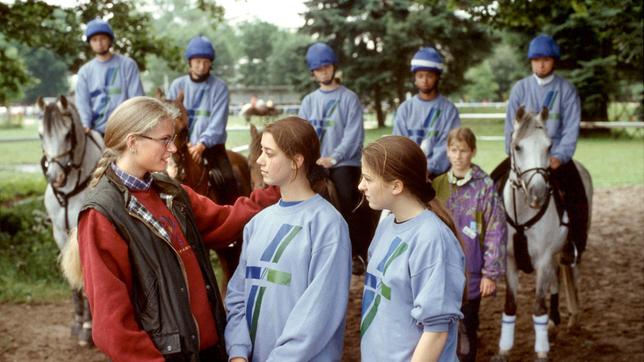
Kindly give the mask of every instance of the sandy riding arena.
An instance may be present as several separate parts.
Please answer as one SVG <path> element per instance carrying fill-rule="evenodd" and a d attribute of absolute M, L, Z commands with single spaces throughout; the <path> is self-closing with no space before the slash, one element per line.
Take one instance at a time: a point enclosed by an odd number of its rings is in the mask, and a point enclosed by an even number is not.
<path fill-rule="evenodd" d="M 580 326 L 575 330 L 566 330 L 565 296 L 561 298 L 562 325 L 551 339 L 551 361 L 644 361 L 644 187 L 626 187 L 613 190 L 605 189 L 596 190 L 592 224 L 587 251 L 584 255 L 579 285 L 582 310 Z M 70 338 L 68 324 L 71 318 L 71 302 L 64 302 L 24 305 L 0 304 L 0 361 L 106 361 L 105 357 L 95 349 L 84 349 L 76 346 L 75 341 Z M 511 355 L 511 361 L 533 361 L 533 332 L 531 320 L 533 278 L 522 274 L 515 347 Z M 497 297 L 483 301 L 481 309 L 480 345 L 478 357 L 479 361 L 487 361 L 497 350 L 504 291 L 502 286 Z M 362 280 L 354 276 L 347 320 L 344 361 L 359 361 L 359 327 Z"/>

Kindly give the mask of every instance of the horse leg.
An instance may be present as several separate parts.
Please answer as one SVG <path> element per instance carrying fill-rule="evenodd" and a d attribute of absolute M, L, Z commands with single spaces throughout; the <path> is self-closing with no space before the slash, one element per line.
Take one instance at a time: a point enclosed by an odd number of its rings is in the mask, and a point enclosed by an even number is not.
<path fill-rule="evenodd" d="M 516 263 L 513 252 L 510 247 L 508 251 L 507 258 L 506 289 L 504 311 L 502 317 L 501 334 L 499 344 L 499 353 L 493 357 L 491 361 L 498 362 L 507 361 L 511 349 L 512 349 L 514 342 L 516 318 L 517 307 L 516 302 L 516 295 L 518 288 L 518 272 Z"/>
<path fill-rule="evenodd" d="M 561 276 L 563 283 L 567 303 L 567 309 L 570 316 L 566 327 L 570 330 L 577 327 L 580 313 L 580 309 L 578 293 L 576 285 L 576 279 L 574 274 L 578 267 L 574 268 L 568 264 L 561 267 Z"/>
<path fill-rule="evenodd" d="M 84 308 L 83 299 L 83 294 L 81 290 L 72 289 L 72 299 L 74 307 L 74 318 L 71 327 L 71 336 L 78 338 L 80 332 L 82 328 L 83 320 L 83 312 Z"/>
<path fill-rule="evenodd" d="M 82 322 L 83 320 L 82 328 L 79 333 L 79 346 L 83 347 L 87 346 L 89 347 L 93 345 L 92 332 L 92 318 L 88 300 L 86 296 L 83 291 L 81 291 L 83 302 L 83 311 Z"/>
<path fill-rule="evenodd" d="M 538 361 L 546 361 L 549 350 L 548 329 L 548 321 L 549 317 L 547 313 L 546 298 L 549 292 L 551 284 L 555 277 L 555 271 L 551 261 L 546 263 L 538 263 L 537 271 L 536 292 L 533 314 L 533 322 L 535 333 L 535 349 Z"/>
<path fill-rule="evenodd" d="M 549 318 L 549 322 L 548 326 L 551 331 L 560 324 L 559 299 L 559 277 L 553 279 L 552 284 L 550 290 L 550 299 Z M 555 270 L 554 275 L 559 276 L 561 270 L 555 262 L 554 266 Z"/>

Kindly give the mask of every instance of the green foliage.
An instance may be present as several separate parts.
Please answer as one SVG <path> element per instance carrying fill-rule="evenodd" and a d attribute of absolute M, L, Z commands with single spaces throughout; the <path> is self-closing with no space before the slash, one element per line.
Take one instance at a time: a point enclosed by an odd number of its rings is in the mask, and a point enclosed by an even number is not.
<path fill-rule="evenodd" d="M 0 268 L 3 272 L 0 277 L 0 301 L 9 299 L 14 300 L 30 300 L 42 285 L 54 285 L 59 287 L 64 283 L 56 262 L 58 248 L 54 242 L 42 199 L 39 197 L 14 204 L 8 208 L 3 207 L 0 211 Z"/>
<path fill-rule="evenodd" d="M 404 1 L 387 2 L 375 0 L 346 1 L 342 0 L 328 1 L 311 0 L 306 2 L 308 10 L 305 14 L 306 22 L 304 30 L 328 42 L 338 55 L 344 83 L 361 95 L 365 104 L 374 107 L 380 126 L 385 120 L 385 105 L 392 107 L 403 101 L 408 91 L 415 92 L 409 69 L 409 62 L 414 53 L 422 46 L 435 46 L 444 56 L 447 69 L 441 80 L 441 91 L 446 94 L 457 90 L 464 82 L 464 73 L 471 65 L 480 61 L 490 48 L 490 39 L 485 30 L 475 22 L 457 14 L 448 1 L 424 1 L 420 2 Z"/>
<path fill-rule="evenodd" d="M 21 50 L 22 58 L 25 59 L 30 76 L 35 79 L 34 84 L 25 89 L 25 95 L 23 103 L 34 104 L 39 96 L 48 97 L 56 97 L 62 94 L 68 94 L 69 86 L 67 79 L 68 74 L 66 65 L 62 60 L 49 50 L 44 48 L 39 48 L 35 49 L 29 48 Z"/>
<path fill-rule="evenodd" d="M 0 169 L 0 205 L 16 199 L 21 199 L 39 195 L 43 195 L 46 187 L 46 181 L 41 173 L 35 174 L 28 174 L 20 172 L 4 170 Z"/>
<path fill-rule="evenodd" d="M 20 59 L 17 47 L 11 45 L 6 39 L 4 35 L 0 32 L 0 105 L 7 105 L 10 101 L 22 98 L 25 86 L 28 85 L 30 80 L 24 62 Z"/>
<path fill-rule="evenodd" d="M 525 1 L 503 0 L 473 0 L 459 3 L 467 5 L 467 9 L 475 19 L 499 29 L 517 34 L 512 43 L 525 52 L 532 37 L 541 32 L 549 33 L 557 40 L 562 51 L 561 60 L 558 64 L 559 69 L 567 70 L 567 74 L 578 89 L 583 102 L 582 119 L 588 121 L 603 121 L 607 119 L 607 109 L 609 101 L 621 98 L 623 89 L 629 88 L 618 86 L 620 80 L 640 84 L 644 78 L 642 11 L 642 2 L 638 0 L 612 1 L 572 0 L 554 2 L 545 0 Z M 642 105 L 644 101 L 644 93 L 639 93 L 640 117 L 644 112 Z"/>

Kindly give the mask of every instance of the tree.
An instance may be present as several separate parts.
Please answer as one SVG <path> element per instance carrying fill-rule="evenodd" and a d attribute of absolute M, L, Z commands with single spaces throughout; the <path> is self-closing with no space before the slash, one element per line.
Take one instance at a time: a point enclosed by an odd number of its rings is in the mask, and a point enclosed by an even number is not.
<path fill-rule="evenodd" d="M 11 6 L 0 2 L 0 22 L 2 26 L 0 34 L 5 42 L 14 42 L 34 49 L 45 48 L 56 54 L 72 72 L 76 72 L 81 65 L 93 57 L 91 50 L 82 37 L 85 24 L 96 17 L 107 19 L 114 30 L 116 39 L 113 49 L 134 59 L 143 72 L 146 68 L 146 54 L 155 54 L 180 64 L 180 50 L 151 30 L 151 18 L 149 14 L 139 12 L 137 8 L 138 2 L 127 0 L 107 0 L 82 3 L 74 8 L 63 9 L 57 6 L 48 4 L 43 1 L 28 0 L 15 2 Z M 6 45 L 0 45 L 3 54 L 2 65 L 2 83 L 0 87 L 5 98 L 11 94 L 11 100 L 20 99 L 20 90 L 28 81 L 21 59 L 11 56 Z M 204 1 L 196 1 L 209 9 L 213 6 Z"/>
<path fill-rule="evenodd" d="M 554 2 L 543 0 L 525 1 L 503 0 L 476 0 L 463 2 L 474 19 L 484 22 L 498 29 L 516 33 L 515 44 L 526 53 L 530 38 L 541 32 L 549 33 L 557 40 L 562 51 L 562 57 L 558 65 L 577 87 L 582 101 L 582 119 L 588 121 L 607 119 L 608 103 L 611 97 L 619 97 L 622 90 L 618 85 L 619 80 L 640 84 L 644 78 L 642 20 L 642 2 L 637 0 L 612 1 L 570 0 Z M 640 111 L 644 102 L 644 94 L 640 94 Z"/>
<path fill-rule="evenodd" d="M 24 58 L 30 75 L 35 83 L 25 89 L 25 96 L 22 102 L 29 103 L 34 103 L 39 96 L 50 97 L 55 97 L 61 94 L 66 94 L 69 90 L 69 84 L 67 80 L 68 72 L 66 64 L 48 49 L 40 48 L 36 49 L 26 48 L 21 51 L 22 58 Z"/>
<path fill-rule="evenodd" d="M 29 84 L 30 80 L 24 63 L 19 56 L 18 49 L 6 40 L 2 33 L 0 33 L 0 105 L 7 107 L 10 101 L 21 98 L 24 91 L 24 87 Z"/>
<path fill-rule="evenodd" d="M 414 53 L 422 46 L 434 46 L 443 54 L 447 69 L 441 80 L 441 92 L 449 93 L 459 88 L 464 82 L 464 73 L 473 64 L 479 62 L 488 51 L 490 43 L 489 35 L 478 24 L 455 11 L 450 1 L 426 1 L 414 2 L 406 0 L 394 1 L 368 0 L 338 0 L 328 1 L 315 0 L 307 2 L 305 31 L 322 40 L 326 40 L 338 54 L 344 81 L 360 95 L 364 103 L 375 110 L 379 126 L 383 126 L 388 105 L 391 109 L 404 100 L 407 92 L 415 91 L 409 69 L 409 62 Z"/>

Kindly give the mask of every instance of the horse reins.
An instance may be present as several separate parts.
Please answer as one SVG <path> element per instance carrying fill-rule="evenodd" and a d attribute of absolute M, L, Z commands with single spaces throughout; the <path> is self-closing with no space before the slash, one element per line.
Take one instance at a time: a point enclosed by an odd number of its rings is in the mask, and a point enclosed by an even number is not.
<path fill-rule="evenodd" d="M 60 206 L 65 209 L 65 226 L 67 233 L 69 230 L 69 215 L 68 200 L 83 191 L 89 183 L 91 178 L 91 171 L 81 183 L 81 177 L 82 171 L 81 167 L 86 154 L 88 138 L 100 149 L 99 143 L 89 134 L 85 133 L 83 149 L 78 163 L 75 163 L 74 156 L 77 143 L 75 122 L 72 119 L 70 131 L 65 136 L 74 135 L 71 139 L 71 145 L 70 149 L 60 154 L 49 158 L 44 149 L 40 164 L 44 175 L 46 175 L 50 164 L 55 163 L 60 166 L 67 182 L 69 176 L 74 170 L 78 170 L 78 174 L 75 186 L 70 192 L 65 193 L 60 190 L 62 187 L 58 188 L 51 184 L 52 190 Z M 69 159 L 64 165 L 60 159 L 68 155 Z M 69 115 L 69 111 L 62 114 Z"/>

